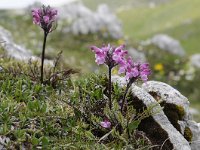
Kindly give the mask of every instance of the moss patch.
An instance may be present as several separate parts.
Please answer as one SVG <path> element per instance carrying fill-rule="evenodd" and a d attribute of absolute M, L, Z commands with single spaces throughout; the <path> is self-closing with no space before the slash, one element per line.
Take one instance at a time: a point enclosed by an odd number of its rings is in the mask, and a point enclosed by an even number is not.
<path fill-rule="evenodd" d="M 169 120 L 176 129 L 181 133 L 181 129 L 179 123 L 178 125 L 178 120 L 182 120 L 184 115 L 185 115 L 184 108 L 183 110 L 182 106 L 177 106 L 177 105 L 164 102 L 163 103 L 162 101 L 161 106 L 165 108 L 163 110 L 166 116 L 167 116 Z"/>
<path fill-rule="evenodd" d="M 186 127 L 184 131 L 184 135 L 185 139 L 189 142 L 193 141 L 192 140 L 193 135 L 191 129 L 188 127 Z"/>
<path fill-rule="evenodd" d="M 165 112 L 170 111 L 170 110 L 177 113 L 178 117 L 178 120 L 182 120 L 185 114 L 184 108 L 182 106 L 173 104 L 171 103 L 162 102 L 161 105 L 162 107 L 166 107 L 167 108 L 163 111 Z M 160 101 L 161 100 L 161 96 L 160 96 L 155 92 L 152 91 L 148 93 L 153 97 L 155 97 L 153 98 L 157 101 Z"/>
<path fill-rule="evenodd" d="M 178 111 L 177 110 L 179 117 L 179 119 L 182 120 L 185 115 L 185 112 L 183 107 L 178 105 L 176 105 L 176 107 Z"/>

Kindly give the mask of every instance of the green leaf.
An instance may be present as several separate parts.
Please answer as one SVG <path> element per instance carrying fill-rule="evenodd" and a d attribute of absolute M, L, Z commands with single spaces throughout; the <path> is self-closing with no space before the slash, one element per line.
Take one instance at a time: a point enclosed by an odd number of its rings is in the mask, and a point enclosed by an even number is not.
<path fill-rule="evenodd" d="M 17 130 L 16 131 L 15 129 L 14 134 L 18 141 L 25 141 L 26 139 L 26 134 L 25 130 L 19 129 Z"/>
<path fill-rule="evenodd" d="M 29 101 L 27 105 L 29 107 L 27 108 L 31 110 L 34 109 L 34 105 L 32 101 Z"/>
<path fill-rule="evenodd" d="M 128 128 L 130 132 L 132 132 L 137 129 L 139 124 L 140 124 L 140 121 L 138 120 L 134 120 L 136 121 L 131 121 L 133 122 L 129 123 Z"/>
<path fill-rule="evenodd" d="M 41 113 L 45 113 L 47 110 L 47 104 L 44 103 L 43 105 L 40 105 L 40 111 Z"/>
<path fill-rule="evenodd" d="M 40 138 L 41 142 L 42 142 L 42 146 L 47 146 L 49 143 L 49 139 L 46 137 L 44 136 Z"/>
<path fill-rule="evenodd" d="M 39 143 L 39 139 L 35 138 L 37 137 L 32 137 L 31 142 L 33 145 L 38 145 Z"/>
<path fill-rule="evenodd" d="M 86 137 L 90 140 L 94 140 L 95 138 L 95 137 L 90 131 L 86 131 L 85 133 Z"/>

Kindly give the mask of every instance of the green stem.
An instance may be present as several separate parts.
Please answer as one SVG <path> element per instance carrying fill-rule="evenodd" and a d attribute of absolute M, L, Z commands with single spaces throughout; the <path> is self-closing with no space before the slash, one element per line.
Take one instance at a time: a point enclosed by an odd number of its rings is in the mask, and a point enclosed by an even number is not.
<path fill-rule="evenodd" d="M 109 70 L 109 79 L 108 88 L 109 92 L 108 96 L 109 100 L 109 107 L 111 110 L 112 106 L 112 98 L 111 100 L 112 91 L 111 78 L 111 73 L 112 67 L 109 66 L 108 68 Z"/>
<path fill-rule="evenodd" d="M 124 93 L 121 106 L 121 112 L 125 111 L 124 110 L 124 105 L 126 98 L 126 96 L 130 87 L 129 84 L 131 82 L 129 82 L 126 87 L 125 93 Z"/>
<path fill-rule="evenodd" d="M 123 96 L 121 108 L 121 112 L 123 115 L 124 107 L 125 102 L 127 106 L 126 94 L 127 96 L 128 91 L 132 84 L 135 80 L 133 77 L 132 80 L 131 78 L 126 87 L 126 88 L 125 92 Z"/>
<path fill-rule="evenodd" d="M 44 34 L 43 47 L 42 51 L 41 64 L 41 77 L 40 80 L 42 84 L 43 82 L 43 73 L 44 63 L 45 53 L 46 41 L 48 33 L 47 34 L 44 30 Z"/>

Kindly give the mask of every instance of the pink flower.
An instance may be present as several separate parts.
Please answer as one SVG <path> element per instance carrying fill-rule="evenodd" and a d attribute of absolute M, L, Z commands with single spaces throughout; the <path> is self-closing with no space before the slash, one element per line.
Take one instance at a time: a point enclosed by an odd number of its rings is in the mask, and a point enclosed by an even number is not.
<path fill-rule="evenodd" d="M 38 24 L 39 26 L 40 22 L 39 9 L 34 9 L 32 10 L 33 22 L 34 24 Z"/>
<path fill-rule="evenodd" d="M 140 79 L 144 81 L 147 81 L 148 77 L 148 74 L 149 76 L 151 72 L 149 68 L 149 64 L 145 63 L 134 63 L 131 57 L 129 57 L 126 60 L 127 50 L 124 50 L 125 45 L 120 45 L 120 46 L 115 48 L 110 46 L 108 43 L 108 46 L 104 46 L 101 48 L 95 47 L 97 46 L 92 46 L 91 49 L 95 54 L 95 61 L 98 65 L 103 64 L 105 64 L 112 69 L 114 66 L 119 65 L 119 68 L 118 73 L 120 74 L 125 73 L 125 77 L 127 80 L 131 80 L 136 81 L 134 80 Z"/>
<path fill-rule="evenodd" d="M 111 122 L 108 120 L 104 120 L 106 121 L 100 122 L 100 125 L 104 128 L 110 128 L 111 126 Z"/>
<path fill-rule="evenodd" d="M 149 76 L 151 72 L 149 68 L 149 64 L 145 63 L 134 63 L 132 59 L 129 57 L 127 60 L 125 65 L 121 66 L 120 70 L 123 74 L 124 72 L 126 76 L 124 77 L 128 80 L 129 80 L 133 78 L 135 79 L 135 80 L 140 78 L 141 79 L 144 81 L 147 81 L 148 77 L 148 74 Z M 124 71 L 121 71 L 122 70 Z"/>
<path fill-rule="evenodd" d="M 121 63 L 124 64 L 125 56 L 126 54 L 127 56 L 128 51 L 127 50 L 123 50 L 125 47 L 125 45 L 122 45 L 120 46 L 114 49 L 116 50 L 113 51 L 113 55 L 112 58 L 116 63 L 121 64 Z"/>
<path fill-rule="evenodd" d="M 57 15 L 57 10 L 54 9 L 49 6 L 45 7 L 47 6 L 44 6 L 40 8 L 36 8 L 32 10 L 33 22 L 33 23 L 38 25 L 47 33 L 51 32 L 53 27 L 53 23 L 57 22 L 56 21 Z"/>
<path fill-rule="evenodd" d="M 122 49 L 126 46 L 122 45 L 116 48 L 112 47 L 108 44 L 108 46 L 104 46 L 101 48 L 95 47 L 97 46 L 92 46 L 91 49 L 94 53 L 95 51 L 95 56 L 96 60 L 95 61 L 98 65 L 103 64 L 107 64 L 105 65 L 111 66 L 111 68 L 119 64 L 121 64 L 121 65 L 125 63 L 125 56 L 127 53 L 127 51 Z"/>
<path fill-rule="evenodd" d="M 96 60 L 95 61 L 98 65 L 103 64 L 105 63 L 108 51 L 109 51 L 110 46 L 108 45 L 106 48 L 105 46 L 101 48 L 101 49 L 95 46 L 92 46 L 91 49 L 94 53 L 95 51 L 95 56 Z"/>
<path fill-rule="evenodd" d="M 120 65 L 118 72 L 118 74 L 120 74 L 125 73 L 126 69 L 125 63 L 124 65 Z"/>
<path fill-rule="evenodd" d="M 49 16 L 43 16 L 43 19 L 46 24 L 50 23 L 49 22 Z"/>
<path fill-rule="evenodd" d="M 149 68 L 149 64 L 145 63 L 143 64 L 141 64 L 140 67 L 140 76 L 141 78 L 145 83 L 148 79 L 148 75 L 152 74 L 151 73 L 150 69 Z"/>

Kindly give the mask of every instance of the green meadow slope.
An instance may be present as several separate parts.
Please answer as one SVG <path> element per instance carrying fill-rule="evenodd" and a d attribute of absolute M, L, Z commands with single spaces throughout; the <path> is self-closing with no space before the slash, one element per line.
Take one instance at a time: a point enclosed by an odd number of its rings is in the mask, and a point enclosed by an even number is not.
<path fill-rule="evenodd" d="M 105 0 L 100 3 L 106 3 L 117 11 L 117 13 L 123 24 L 124 32 L 128 37 L 134 41 L 146 40 L 148 38 L 158 33 L 163 33 L 168 34 L 174 38 L 179 39 L 184 48 L 187 52 L 189 54 L 200 52 L 200 46 L 199 42 L 200 36 L 200 0 L 175 0 L 153 7 L 146 5 L 148 1 L 142 0 L 135 8 L 133 4 L 137 4 L 135 0 L 132 1 L 130 0 L 123 1 L 123 3 L 119 2 L 114 2 L 114 0 L 109 1 Z M 96 7 L 100 2 L 96 0 L 83 0 L 87 6 Z"/>
<path fill-rule="evenodd" d="M 200 36 L 200 10 L 199 8 L 200 4 L 200 0 L 192 0 L 194 1 L 186 0 L 174 0 L 172 2 L 152 8 L 143 7 L 125 10 L 119 12 L 118 14 L 123 23 L 124 31 L 129 37 L 134 39 L 141 40 L 148 38 L 157 33 L 165 33 L 170 35 L 175 38 L 180 40 L 187 53 L 190 54 L 200 51 L 200 46 L 199 42 Z"/>

